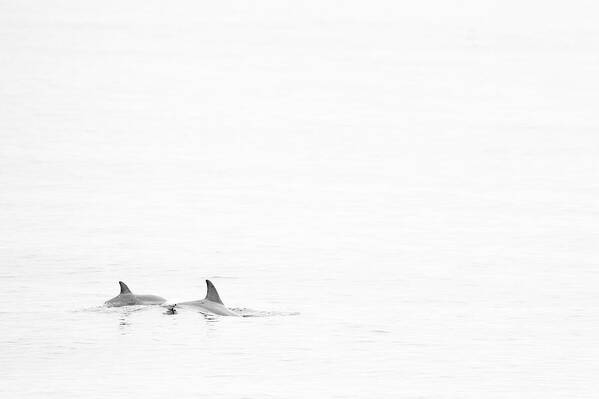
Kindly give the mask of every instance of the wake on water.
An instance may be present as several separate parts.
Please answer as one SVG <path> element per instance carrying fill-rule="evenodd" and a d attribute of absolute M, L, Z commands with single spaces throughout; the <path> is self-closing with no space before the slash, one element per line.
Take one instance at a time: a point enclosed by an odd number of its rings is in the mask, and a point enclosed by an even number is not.
<path fill-rule="evenodd" d="M 133 305 L 118 307 L 110 307 L 103 305 L 97 306 L 73 310 L 71 312 L 88 312 L 111 313 L 131 314 L 135 312 L 156 310 L 157 309 L 167 309 L 162 314 L 169 315 L 177 315 L 182 309 L 184 312 L 197 313 L 207 316 L 211 316 L 218 317 L 220 316 L 194 309 L 178 307 L 175 305 Z M 292 312 L 270 311 L 257 310 L 249 308 L 227 308 L 242 317 L 267 317 L 290 316 L 295 316 L 300 315 L 300 312 Z"/>
<path fill-rule="evenodd" d="M 263 311 L 247 308 L 226 308 L 242 317 L 265 317 L 288 316 L 292 316 L 299 315 L 299 312 L 290 312 L 268 311 Z M 189 310 L 195 313 L 199 313 L 208 316 L 219 316 L 214 314 L 201 311 L 202 310 L 179 307 L 175 305 L 170 305 L 162 306 L 167 308 L 166 312 L 163 313 L 169 315 L 174 315 L 178 313 L 181 309 Z"/>

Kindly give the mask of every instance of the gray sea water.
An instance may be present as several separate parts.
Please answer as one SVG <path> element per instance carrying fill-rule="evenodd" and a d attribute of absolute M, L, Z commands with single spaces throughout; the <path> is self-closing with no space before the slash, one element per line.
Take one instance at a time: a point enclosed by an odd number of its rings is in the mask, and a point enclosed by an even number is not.
<path fill-rule="evenodd" d="M 0 397 L 9 398 L 141 397 L 146 398 L 596 398 L 599 387 L 599 129 L 599 31 L 594 3 L 532 2 L 324 2 L 58 1 L 0 1 Z M 226 305 L 254 318 L 209 317 L 187 309 L 169 316 L 162 307 L 105 308 L 101 304 L 118 293 L 118 280 L 124 280 L 135 293 L 163 295 L 170 303 L 204 298 L 206 278 L 213 281 Z"/>

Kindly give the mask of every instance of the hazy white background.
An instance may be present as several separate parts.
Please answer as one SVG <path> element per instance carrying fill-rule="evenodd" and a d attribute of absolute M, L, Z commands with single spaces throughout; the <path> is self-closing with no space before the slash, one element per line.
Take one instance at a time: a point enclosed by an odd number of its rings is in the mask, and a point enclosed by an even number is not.
<path fill-rule="evenodd" d="M 594 2 L 498 1 L 345 2 L 337 1 L 2 1 L 0 9 L 0 396 L 8 398 L 165 397 L 256 398 L 595 398 L 599 389 L 599 47 L 598 8 Z M 106 309 L 99 306 L 118 293 L 118 280 L 124 280 L 136 293 L 161 295 L 172 301 L 200 299 L 205 295 L 204 278 L 212 278 L 227 306 L 255 310 L 265 317 L 212 319 L 190 311 L 168 316 L 162 308 Z"/>

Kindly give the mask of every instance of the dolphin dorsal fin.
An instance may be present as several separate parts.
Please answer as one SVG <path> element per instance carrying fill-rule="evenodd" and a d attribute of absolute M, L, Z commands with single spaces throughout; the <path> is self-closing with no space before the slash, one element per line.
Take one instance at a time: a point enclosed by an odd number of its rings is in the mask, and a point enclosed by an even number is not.
<path fill-rule="evenodd" d="M 207 300 L 218 303 L 224 305 L 221 299 L 220 298 L 218 293 L 215 287 L 210 280 L 206 280 L 207 288 L 207 296 L 206 294 L 205 300 Z"/>
<path fill-rule="evenodd" d="M 119 280 L 120 290 L 121 288 L 120 294 L 132 294 L 131 290 L 128 287 L 124 282 L 120 281 Z"/>

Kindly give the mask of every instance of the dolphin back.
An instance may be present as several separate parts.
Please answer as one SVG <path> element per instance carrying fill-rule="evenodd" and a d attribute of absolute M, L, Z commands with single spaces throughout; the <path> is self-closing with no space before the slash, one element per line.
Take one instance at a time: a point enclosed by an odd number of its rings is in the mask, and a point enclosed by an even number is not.
<path fill-rule="evenodd" d="M 156 295 L 135 295 L 135 299 L 137 304 L 142 305 L 158 305 L 162 304 L 166 302 L 166 299 Z"/>
<path fill-rule="evenodd" d="M 135 305 L 157 305 L 165 303 L 167 299 L 154 295 L 137 295 L 133 294 L 127 285 L 123 282 L 119 280 L 120 290 L 120 294 L 104 303 L 110 307 L 115 307 Z"/>

